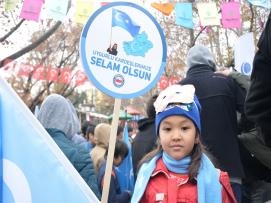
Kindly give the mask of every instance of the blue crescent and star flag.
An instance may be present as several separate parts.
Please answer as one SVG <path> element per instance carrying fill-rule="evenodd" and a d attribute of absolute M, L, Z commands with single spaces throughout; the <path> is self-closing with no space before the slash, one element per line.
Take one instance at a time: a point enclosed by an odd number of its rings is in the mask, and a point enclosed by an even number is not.
<path fill-rule="evenodd" d="M 116 168 L 117 176 L 121 190 L 122 191 L 128 190 L 132 192 L 133 192 L 134 186 L 134 175 L 133 168 L 132 157 L 131 144 L 129 140 L 128 127 L 126 122 L 123 132 L 123 141 L 127 144 L 128 148 L 128 154 L 126 158 L 122 161 L 121 165 Z"/>
<path fill-rule="evenodd" d="M 132 20 L 129 15 L 124 12 L 117 9 L 112 9 L 112 27 L 117 26 L 118 26 L 124 29 L 129 32 L 132 37 L 134 37 L 139 33 L 140 27 L 141 26 L 136 25 Z"/>
<path fill-rule="evenodd" d="M 99 201 L 95 195 L 56 144 L 32 113 L 6 81 L 0 75 L 0 166 L 0 174 L 1 178 L 0 185 L 0 202 L 9 203 L 57 203 L 61 202 L 70 203 L 78 202 L 83 203 L 98 203 Z"/>

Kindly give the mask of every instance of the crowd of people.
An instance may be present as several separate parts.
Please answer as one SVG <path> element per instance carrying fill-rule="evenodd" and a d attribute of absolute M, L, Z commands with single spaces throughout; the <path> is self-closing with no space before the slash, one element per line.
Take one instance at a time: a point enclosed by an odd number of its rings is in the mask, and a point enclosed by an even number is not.
<path fill-rule="evenodd" d="M 129 148 L 123 139 L 123 127 L 118 127 L 108 199 L 108 203 L 116 203 L 129 202 L 136 203 L 161 202 L 238 203 L 263 203 L 271 200 L 271 172 L 270 157 L 264 157 L 257 154 L 257 150 L 252 152 L 239 138 L 241 134 L 254 130 L 256 137 L 267 152 L 271 152 L 271 124 L 271 98 L 271 79 L 271 50 L 270 39 L 271 29 L 270 14 L 264 30 L 258 43 L 258 49 L 255 55 L 251 78 L 234 71 L 225 70 L 220 72 L 216 66 L 215 57 L 207 47 L 202 45 L 194 45 L 187 53 L 187 73 L 185 78 L 177 84 L 168 87 L 150 98 L 146 106 L 146 118 L 139 120 L 136 136 L 130 139 L 132 152 L 133 170 L 136 179 L 133 191 L 122 190 L 118 181 L 116 169 L 128 155 Z M 60 95 L 53 94 L 44 99 L 37 117 L 38 119 L 67 157 L 98 198 L 101 198 L 103 187 L 111 125 L 107 123 L 101 123 L 95 126 L 88 120 L 81 125 L 71 102 Z"/>

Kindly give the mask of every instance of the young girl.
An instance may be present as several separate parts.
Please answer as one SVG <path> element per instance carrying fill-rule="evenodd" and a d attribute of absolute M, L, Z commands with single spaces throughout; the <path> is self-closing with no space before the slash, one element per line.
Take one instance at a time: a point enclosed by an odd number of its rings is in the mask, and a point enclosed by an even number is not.
<path fill-rule="evenodd" d="M 193 85 L 172 85 L 160 93 L 154 104 L 156 112 L 156 118 L 155 122 L 156 128 L 156 133 L 158 136 L 158 145 L 157 149 L 151 152 L 144 157 L 142 161 L 131 202 L 135 203 L 139 202 L 144 203 L 158 202 L 163 203 L 181 202 L 198 203 L 236 203 L 230 184 L 228 174 L 216 169 L 204 152 L 200 139 L 201 128 L 200 121 L 200 111 L 201 107 L 195 95 L 195 89 Z"/>

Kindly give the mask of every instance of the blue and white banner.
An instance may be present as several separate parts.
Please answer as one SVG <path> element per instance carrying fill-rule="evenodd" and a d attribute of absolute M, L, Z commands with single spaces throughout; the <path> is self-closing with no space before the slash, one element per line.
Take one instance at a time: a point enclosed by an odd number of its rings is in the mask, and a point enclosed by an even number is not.
<path fill-rule="evenodd" d="M 234 68 L 239 72 L 246 75 L 251 75 L 253 63 L 253 61 L 255 53 L 255 47 L 254 42 L 253 33 L 246 33 L 238 38 L 235 43 L 234 46 L 234 54 L 235 66 Z"/>
<path fill-rule="evenodd" d="M 9 203 L 17 202 L 24 203 L 58 203 L 62 202 L 68 203 L 81 202 L 79 203 L 99 202 L 95 195 L 91 190 L 46 131 L 27 107 L 5 80 L 0 75 L 0 173 L 1 177 L 0 186 L 0 202 Z"/>

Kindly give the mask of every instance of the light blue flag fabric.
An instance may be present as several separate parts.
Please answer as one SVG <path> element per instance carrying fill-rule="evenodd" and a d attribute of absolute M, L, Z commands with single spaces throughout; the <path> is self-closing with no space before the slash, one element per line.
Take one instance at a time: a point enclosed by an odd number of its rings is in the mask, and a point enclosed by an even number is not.
<path fill-rule="evenodd" d="M 89 202 L 98 203 L 99 201 L 91 190 L 62 152 L 47 132 L 15 92 L 4 79 L 0 75 L 0 166 L 0 202 L 11 203 L 17 202 L 24 203 L 61 203 L 59 202 L 72 203 L 76 202 L 85 203 Z"/>
<path fill-rule="evenodd" d="M 248 2 L 255 6 L 258 6 L 263 7 L 269 9 L 271 8 L 271 0 L 247 0 Z"/>
<path fill-rule="evenodd" d="M 69 4 L 69 0 L 46 0 L 45 3 L 45 9 L 47 12 L 48 17 L 58 21 L 58 20 L 63 22 L 65 20 L 67 13 Z"/>
<path fill-rule="evenodd" d="M 112 9 L 112 27 L 117 26 L 118 26 L 124 29 L 129 32 L 132 37 L 134 37 L 139 33 L 140 27 L 141 26 L 136 25 L 132 20 L 129 15 L 122 11 L 116 9 Z"/>
<path fill-rule="evenodd" d="M 176 24 L 182 26 L 186 28 L 193 29 L 194 27 L 192 12 L 192 3 L 176 3 L 175 7 L 176 19 Z"/>
<path fill-rule="evenodd" d="M 121 191 L 129 190 L 129 191 L 133 192 L 134 186 L 134 175 L 133 168 L 132 157 L 131 144 L 129 140 L 128 127 L 126 122 L 123 132 L 123 139 L 126 144 L 127 144 L 129 151 L 127 156 L 123 161 L 119 167 L 116 167 L 117 177 L 120 185 Z"/>

